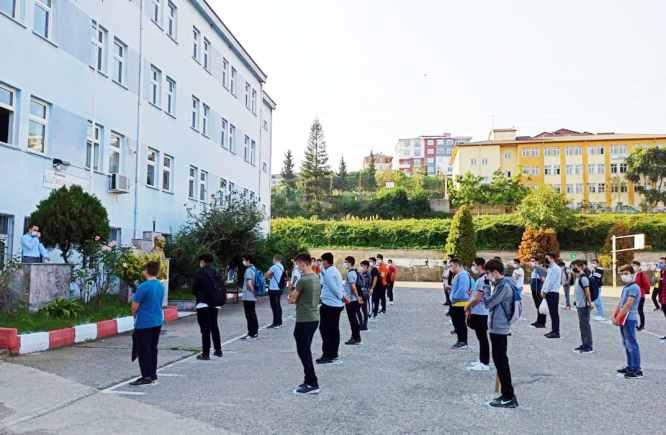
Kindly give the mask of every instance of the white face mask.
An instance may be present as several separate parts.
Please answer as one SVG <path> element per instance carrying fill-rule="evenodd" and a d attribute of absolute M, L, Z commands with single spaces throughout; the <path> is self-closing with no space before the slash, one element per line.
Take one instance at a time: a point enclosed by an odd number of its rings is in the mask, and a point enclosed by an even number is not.
<path fill-rule="evenodd" d="M 371 262 L 370 264 L 373 268 L 374 266 L 375 268 L 376 264 L 375 262 Z"/>
<path fill-rule="evenodd" d="M 474 264 L 471 268 L 471 270 L 474 274 L 478 274 L 479 272 L 479 270 L 477 266 L 475 265 Z"/>
<path fill-rule="evenodd" d="M 520 267 L 520 264 L 516 263 L 513 263 L 513 267 L 516 269 Z"/>
<path fill-rule="evenodd" d="M 530 262 L 530 265 L 532 268 L 536 267 L 536 262 Z"/>
<path fill-rule="evenodd" d="M 346 262 L 344 264 L 343 262 L 343 266 L 345 269 L 349 269 L 350 268 L 350 264 Z"/>
<path fill-rule="evenodd" d="M 35 237 L 38 235 L 38 232 L 36 231 L 32 231 L 31 234 L 34 238 Z"/>
<path fill-rule="evenodd" d="M 634 279 L 634 277 L 630 274 L 623 274 L 622 273 L 621 278 L 624 283 L 629 283 L 633 281 Z"/>

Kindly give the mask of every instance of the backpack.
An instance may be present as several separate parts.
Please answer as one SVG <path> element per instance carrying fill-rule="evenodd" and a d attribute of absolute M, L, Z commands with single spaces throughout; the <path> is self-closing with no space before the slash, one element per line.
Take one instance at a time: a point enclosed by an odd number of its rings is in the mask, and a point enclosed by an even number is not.
<path fill-rule="evenodd" d="M 286 271 L 283 266 L 282 271 L 282 273 L 280 278 L 278 284 L 279 289 L 282 290 L 286 288 L 287 284 L 286 273 Z"/>
<path fill-rule="evenodd" d="M 254 269 L 254 282 L 255 296 L 266 296 L 266 286 L 264 274 L 260 270 L 254 266 L 251 267 Z"/>
<path fill-rule="evenodd" d="M 357 278 L 356 283 L 357 289 L 361 291 L 364 295 L 367 295 L 369 291 L 369 281 L 368 277 L 369 273 L 367 272 L 357 272 Z"/>
<path fill-rule="evenodd" d="M 601 280 L 595 276 L 595 274 L 586 271 L 585 274 L 588 277 L 590 285 L 589 286 L 590 293 L 590 297 L 593 302 L 598 299 L 600 292 L 601 284 Z"/>
<path fill-rule="evenodd" d="M 523 315 L 522 294 L 522 287 L 517 284 L 512 278 L 506 276 L 505 280 L 506 279 L 513 292 L 513 300 L 512 309 L 509 317 L 510 325 L 521 319 Z"/>
<path fill-rule="evenodd" d="M 223 280 L 219 274 L 213 269 L 208 272 L 208 276 L 211 280 L 213 284 L 214 292 L 211 296 L 211 302 L 213 306 L 217 307 L 221 307 L 225 305 L 227 300 L 227 292 L 225 284 Z"/>

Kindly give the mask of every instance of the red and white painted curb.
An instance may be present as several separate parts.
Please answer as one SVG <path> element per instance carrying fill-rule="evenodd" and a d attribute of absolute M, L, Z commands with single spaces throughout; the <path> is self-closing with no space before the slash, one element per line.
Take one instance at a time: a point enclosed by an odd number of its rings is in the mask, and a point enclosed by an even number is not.
<path fill-rule="evenodd" d="M 8 349 L 12 354 L 19 355 L 49 350 L 73 345 L 79 343 L 110 337 L 134 330 L 134 317 L 128 316 L 114 319 L 79 325 L 73 327 L 41 332 L 19 334 L 15 328 L 0 328 L 0 349 Z M 180 317 L 176 307 L 170 305 L 164 309 L 164 321 L 170 321 L 176 320 Z"/>

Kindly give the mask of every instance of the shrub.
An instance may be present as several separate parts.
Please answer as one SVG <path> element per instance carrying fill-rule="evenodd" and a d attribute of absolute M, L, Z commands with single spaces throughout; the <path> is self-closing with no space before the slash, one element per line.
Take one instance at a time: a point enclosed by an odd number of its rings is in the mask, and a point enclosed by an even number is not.
<path fill-rule="evenodd" d="M 567 200 L 564 194 L 557 192 L 549 186 L 542 186 L 530 192 L 523 200 L 518 207 L 518 214 L 522 224 L 526 227 L 530 227 L 540 229 L 553 228 L 557 230 L 565 227 L 571 224 L 574 219 L 573 211 L 567 207 Z"/>
<path fill-rule="evenodd" d="M 134 290 L 137 288 L 138 284 L 144 281 L 143 272 L 145 265 L 151 261 L 156 261 L 161 263 L 160 271 L 158 277 L 160 279 L 166 279 L 166 268 L 159 253 L 136 254 L 132 249 L 123 249 L 115 263 L 114 274 Z"/>
<path fill-rule="evenodd" d="M 531 228 L 526 228 L 523 234 L 521 242 L 518 251 L 518 258 L 524 263 L 529 262 L 531 258 L 535 258 L 541 263 L 547 253 L 555 253 L 558 257 L 560 253 L 560 246 L 557 239 L 557 235 L 554 230 L 550 229 L 542 230 Z"/>
<path fill-rule="evenodd" d="M 40 312 L 45 313 L 48 317 L 60 319 L 74 319 L 78 318 L 84 310 L 84 306 L 79 300 L 58 298 L 49 303 L 40 309 Z"/>
<path fill-rule="evenodd" d="M 470 209 L 466 206 L 462 206 L 456 213 L 453 218 L 444 251 L 446 255 L 450 255 L 458 258 L 466 265 L 471 264 L 476 255 L 476 245 L 474 224 Z"/>

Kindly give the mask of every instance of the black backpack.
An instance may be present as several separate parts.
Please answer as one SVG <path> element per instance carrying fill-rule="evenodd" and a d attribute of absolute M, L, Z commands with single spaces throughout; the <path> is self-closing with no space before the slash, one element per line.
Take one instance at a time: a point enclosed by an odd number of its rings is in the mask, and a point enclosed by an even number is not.
<path fill-rule="evenodd" d="M 285 289 L 287 285 L 287 281 L 286 277 L 287 273 L 286 274 L 286 270 L 283 266 L 282 271 L 282 273 L 280 278 L 278 284 L 279 289 L 281 290 Z"/>
<path fill-rule="evenodd" d="M 583 274 L 588 278 L 589 286 L 590 296 L 592 303 L 599 297 L 600 291 L 600 285 L 599 280 L 595 278 L 592 274 L 587 271 Z M 582 287 L 581 279 L 583 275 L 580 275 L 578 284 Z"/>
<path fill-rule="evenodd" d="M 223 279 L 219 273 L 213 269 L 209 269 L 207 272 L 208 277 L 212 283 L 213 293 L 211 296 L 211 302 L 214 307 L 221 307 L 225 305 L 227 300 L 227 293 L 226 286 Z"/>

